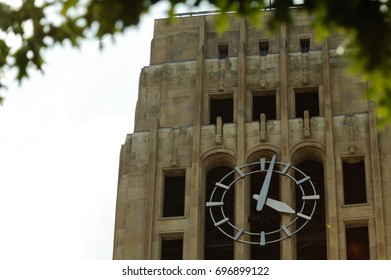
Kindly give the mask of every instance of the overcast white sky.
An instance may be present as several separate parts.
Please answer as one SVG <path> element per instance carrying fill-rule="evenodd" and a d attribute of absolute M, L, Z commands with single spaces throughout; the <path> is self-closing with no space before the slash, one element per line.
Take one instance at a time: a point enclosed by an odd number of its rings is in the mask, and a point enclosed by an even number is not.
<path fill-rule="evenodd" d="M 121 145 L 124 141 L 127 133 L 133 133 L 134 110 L 138 92 L 138 79 L 141 68 L 149 64 L 150 47 L 153 31 L 153 18 L 163 17 L 163 5 L 159 5 L 144 19 L 141 25 L 128 31 L 125 36 L 118 36 L 115 45 L 106 40 L 106 49 L 100 53 L 98 49 L 98 42 L 86 42 L 79 51 L 68 47 L 58 47 L 45 53 L 46 61 L 45 74 L 31 72 L 31 78 L 25 81 L 20 88 L 15 82 L 7 91 L 0 92 L 5 98 L 4 105 L 0 109 L 0 259 L 111 259 L 112 253 L 119 153 Z"/>

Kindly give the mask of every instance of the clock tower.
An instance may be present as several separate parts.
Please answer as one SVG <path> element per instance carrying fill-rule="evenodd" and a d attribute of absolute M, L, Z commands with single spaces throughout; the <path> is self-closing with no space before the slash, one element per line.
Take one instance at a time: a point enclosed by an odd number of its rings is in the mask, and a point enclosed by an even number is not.
<path fill-rule="evenodd" d="M 167 19 L 155 20 L 151 49 L 150 64 L 141 70 L 134 132 L 128 135 L 121 147 L 113 259 L 391 259 L 391 181 L 387 167 L 391 166 L 391 129 L 387 127 L 380 132 L 377 127 L 374 103 L 364 98 L 367 82 L 348 73 L 350 63 L 346 56 L 340 55 L 336 51 L 345 38 L 335 30 L 322 42 L 315 41 L 316 35 L 311 27 L 311 16 L 298 9 L 292 9 L 293 22 L 276 30 L 272 33 L 232 14 L 228 15 L 227 29 L 223 35 L 216 32 L 216 13 L 180 14 L 169 24 Z M 262 20 L 268 19 L 273 11 L 265 11 Z"/>

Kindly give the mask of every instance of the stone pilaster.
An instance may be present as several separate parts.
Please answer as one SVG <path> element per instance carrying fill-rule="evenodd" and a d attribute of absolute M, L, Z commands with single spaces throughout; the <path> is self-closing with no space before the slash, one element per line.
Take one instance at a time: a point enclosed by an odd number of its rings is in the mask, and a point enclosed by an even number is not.
<path fill-rule="evenodd" d="M 144 259 L 148 260 L 152 258 L 152 244 L 154 229 L 154 213 L 155 207 L 154 207 L 156 175 L 157 150 L 159 122 L 160 121 L 156 118 L 150 120 L 150 134 L 149 153 L 148 166 L 146 180 L 145 212 L 145 224 L 144 255 Z"/>
<path fill-rule="evenodd" d="M 336 187 L 335 168 L 334 170 L 335 162 L 334 142 L 333 123 L 333 118 L 330 82 L 329 51 L 328 42 L 326 38 L 322 44 L 322 61 L 323 83 L 324 108 L 325 118 L 326 151 L 325 174 L 325 188 L 325 200 L 329 204 L 326 208 L 326 232 L 328 243 L 328 259 L 339 259 L 338 230 L 338 226 L 337 195 Z"/>
<path fill-rule="evenodd" d="M 194 103 L 193 141 L 192 154 L 191 179 L 190 194 L 189 235 L 188 255 L 184 257 L 190 259 L 199 259 L 203 257 L 204 238 L 203 233 L 204 226 L 205 206 L 204 191 L 201 187 L 202 184 L 200 154 L 201 154 L 201 136 L 202 114 L 202 102 L 203 86 L 205 67 L 205 52 L 206 26 L 205 17 L 201 16 L 200 19 L 200 25 L 198 51 L 196 62 L 196 81 Z"/>
<path fill-rule="evenodd" d="M 281 108 L 288 108 L 288 68 L 287 41 L 287 26 L 282 24 L 280 31 L 280 96 Z M 278 161 L 286 162 L 290 162 L 289 141 L 289 119 L 288 110 L 284 109 L 280 109 L 281 123 L 281 157 Z M 281 180 L 280 193 L 280 199 L 288 204 L 291 204 L 293 193 L 290 184 L 290 180 L 286 176 L 282 176 Z M 281 259 L 285 259 L 289 260 L 294 258 L 293 250 L 294 246 L 293 245 L 294 239 L 288 238 L 281 242 L 280 253 Z M 282 224 L 287 224 L 291 219 L 287 216 L 282 216 Z"/>
<path fill-rule="evenodd" d="M 376 120 L 375 105 L 373 102 L 369 102 L 369 124 L 371 159 L 372 176 L 373 186 L 373 192 L 375 219 L 376 237 L 377 259 L 382 260 L 386 259 L 385 237 L 384 220 L 383 196 L 381 180 L 381 170 L 379 152 L 378 137 L 377 133 Z"/>
<path fill-rule="evenodd" d="M 245 110 L 246 112 L 245 103 L 247 91 L 246 90 L 246 55 L 247 33 L 247 23 L 246 19 L 242 19 L 240 23 L 240 36 L 238 62 L 238 80 L 237 103 L 237 166 L 245 164 L 245 153 L 246 149 L 245 134 Z M 236 183 L 235 192 L 235 224 L 243 228 L 247 228 L 248 218 L 248 210 L 246 206 L 248 203 L 248 189 L 244 185 L 244 180 L 240 180 Z M 235 259 L 247 259 L 249 256 L 249 246 L 235 241 Z"/>

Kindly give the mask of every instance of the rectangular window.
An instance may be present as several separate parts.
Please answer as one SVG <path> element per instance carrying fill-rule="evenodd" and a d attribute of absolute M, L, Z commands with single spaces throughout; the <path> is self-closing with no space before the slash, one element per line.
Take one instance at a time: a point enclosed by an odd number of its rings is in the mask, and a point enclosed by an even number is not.
<path fill-rule="evenodd" d="M 305 91 L 304 91 L 299 90 L 295 91 L 295 106 L 296 118 L 303 118 L 304 116 L 304 112 L 305 110 L 309 111 L 309 113 L 310 117 L 319 116 L 319 97 L 318 92 L 317 90 Z"/>
<path fill-rule="evenodd" d="M 368 226 L 362 226 L 360 227 L 346 227 L 346 251 L 348 260 L 369 260 L 370 258 L 369 245 L 369 241 Z"/>
<path fill-rule="evenodd" d="M 218 45 L 219 59 L 226 59 L 224 58 L 228 57 L 228 44 L 224 43 L 225 44 L 220 44 Z"/>
<path fill-rule="evenodd" d="M 182 260 L 183 258 L 183 239 L 163 239 L 162 237 L 161 244 L 161 260 Z"/>
<path fill-rule="evenodd" d="M 210 124 L 216 124 L 216 120 L 219 115 L 222 119 L 223 123 L 233 123 L 233 98 L 231 97 L 226 97 L 222 98 L 211 98 L 210 101 Z"/>
<path fill-rule="evenodd" d="M 252 114 L 253 112 L 252 120 L 255 121 L 259 121 L 260 119 L 260 114 L 264 113 L 266 116 L 266 120 L 273 120 L 277 119 L 276 114 L 276 96 L 274 91 L 269 91 L 271 92 L 254 92 L 253 95 Z"/>
<path fill-rule="evenodd" d="M 358 159 L 354 159 L 350 158 L 352 159 L 347 159 L 343 160 L 343 173 L 344 195 L 344 203 L 348 204 L 367 203 L 366 189 L 365 168 L 365 164 L 362 158 Z"/>
<path fill-rule="evenodd" d="M 266 56 L 269 52 L 269 41 L 260 41 L 259 44 L 259 55 L 262 56 Z"/>
<path fill-rule="evenodd" d="M 303 53 L 308 53 L 310 49 L 310 39 L 308 38 L 304 38 L 306 39 L 300 39 L 300 51 Z"/>
<path fill-rule="evenodd" d="M 169 171 L 165 172 L 164 181 L 164 190 L 163 213 L 163 217 L 167 217 L 184 216 L 185 187 L 185 180 L 186 182 L 185 174 L 185 170 L 177 170 L 173 171 Z"/>

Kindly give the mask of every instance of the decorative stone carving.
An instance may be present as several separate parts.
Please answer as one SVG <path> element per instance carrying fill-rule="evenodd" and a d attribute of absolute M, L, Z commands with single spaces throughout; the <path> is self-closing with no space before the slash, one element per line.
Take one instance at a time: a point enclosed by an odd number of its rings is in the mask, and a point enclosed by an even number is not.
<path fill-rule="evenodd" d="M 219 70 L 218 83 L 218 91 L 230 91 L 232 86 L 231 69 L 231 63 L 228 56 L 224 59 L 222 59 L 218 61 Z"/>
<path fill-rule="evenodd" d="M 267 140 L 267 131 L 266 116 L 263 112 L 260 116 L 259 133 L 259 138 L 260 142 L 266 142 Z"/>
<path fill-rule="evenodd" d="M 348 136 L 349 145 L 348 148 L 348 152 L 349 154 L 353 154 L 356 152 L 357 148 L 355 144 L 355 118 L 354 114 L 350 115 L 347 115 Z"/>
<path fill-rule="evenodd" d="M 215 140 L 215 144 L 218 145 L 222 145 L 223 143 L 223 136 L 222 138 L 223 130 L 223 124 L 222 119 L 219 115 L 216 120 L 216 127 Z"/>
<path fill-rule="evenodd" d="M 307 111 L 306 109 L 304 112 L 304 122 L 303 126 L 304 132 L 304 138 L 307 139 L 311 137 L 310 119 L 310 118 L 308 109 Z"/>

